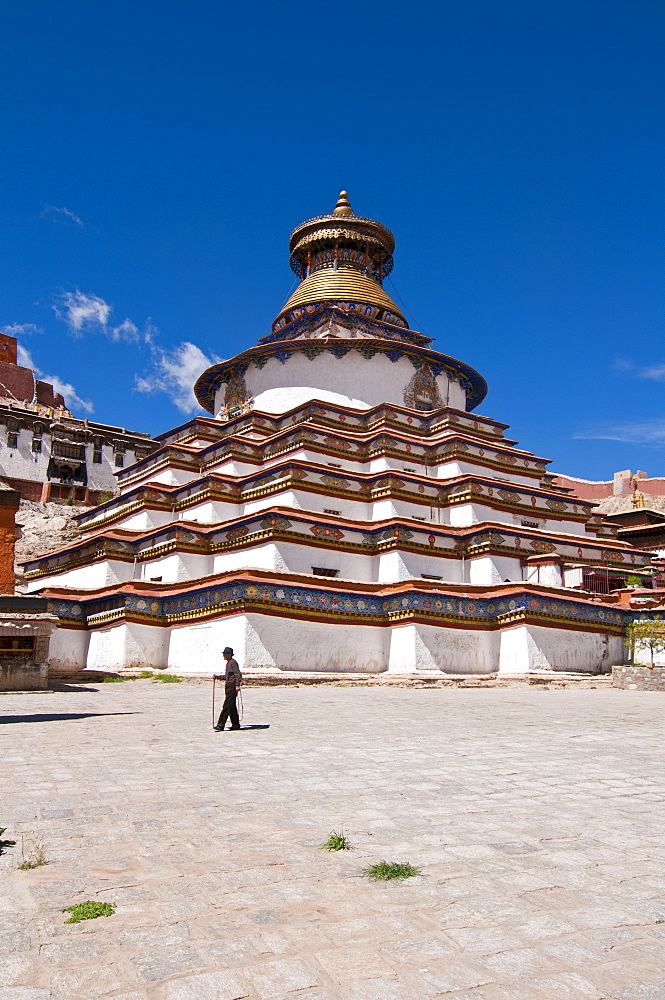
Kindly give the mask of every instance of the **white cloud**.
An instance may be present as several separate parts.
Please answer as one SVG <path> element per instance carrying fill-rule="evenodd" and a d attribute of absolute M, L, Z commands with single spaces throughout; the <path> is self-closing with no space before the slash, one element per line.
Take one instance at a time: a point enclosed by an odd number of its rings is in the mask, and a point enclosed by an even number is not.
<path fill-rule="evenodd" d="M 658 381 L 662 381 L 665 380 L 665 364 L 659 364 L 648 366 L 638 369 L 636 374 L 639 378 L 650 379 Z"/>
<path fill-rule="evenodd" d="M 117 326 L 110 329 L 108 333 L 112 341 L 139 342 L 142 338 L 141 331 L 131 319 L 126 318 L 122 323 Z"/>
<path fill-rule="evenodd" d="M 0 333 L 9 336 L 16 337 L 28 335 L 35 333 L 42 333 L 43 329 L 31 323 L 22 324 L 18 323 L 12 323 L 0 327 Z"/>
<path fill-rule="evenodd" d="M 622 422 L 611 424 L 600 424 L 574 434 L 573 438 L 585 440 L 608 440 L 626 443 L 658 446 L 665 444 L 665 418 L 654 418 L 650 420 L 629 422 Z"/>
<path fill-rule="evenodd" d="M 153 370 L 145 376 L 136 378 L 135 388 L 140 392 L 153 394 L 157 392 L 165 392 L 177 408 L 184 414 L 191 414 L 201 409 L 193 391 L 194 384 L 199 375 L 212 364 L 220 359 L 210 358 L 197 346 L 190 342 L 183 342 L 170 351 L 157 347 L 153 348 Z"/>
<path fill-rule="evenodd" d="M 158 332 L 149 317 L 143 330 L 128 317 L 115 326 L 110 323 L 114 307 L 99 296 L 76 289 L 74 292 L 61 292 L 52 307 L 58 318 L 63 321 L 74 336 L 80 336 L 88 332 L 102 332 L 112 341 L 139 344 L 143 343 L 152 345 Z"/>
<path fill-rule="evenodd" d="M 657 363 L 646 365 L 638 365 L 631 361 L 622 358 L 616 360 L 615 365 L 616 369 L 630 374 L 637 378 L 659 381 L 665 381 L 665 363 Z"/>
<path fill-rule="evenodd" d="M 69 409 L 76 410 L 81 410 L 89 414 L 94 413 L 94 407 L 91 401 L 83 399 L 79 396 L 74 387 L 69 383 L 64 382 L 57 376 L 42 373 L 36 369 L 35 373 L 37 377 L 53 386 L 54 392 L 62 394 Z"/>
<path fill-rule="evenodd" d="M 85 224 L 82 219 L 66 207 L 59 207 L 51 205 L 45 205 L 41 213 L 41 217 L 48 220 L 66 225 L 80 228 L 84 228 Z"/>
<path fill-rule="evenodd" d="M 34 369 L 34 364 L 31 356 L 27 349 L 20 343 L 17 346 L 17 362 L 19 366 Z"/>
<path fill-rule="evenodd" d="M 87 331 L 97 329 L 107 332 L 108 323 L 113 307 L 100 297 L 93 294 L 82 293 L 78 288 L 75 292 L 63 292 L 58 298 L 58 302 L 52 307 L 57 316 L 64 321 L 72 334 L 80 336 Z"/>

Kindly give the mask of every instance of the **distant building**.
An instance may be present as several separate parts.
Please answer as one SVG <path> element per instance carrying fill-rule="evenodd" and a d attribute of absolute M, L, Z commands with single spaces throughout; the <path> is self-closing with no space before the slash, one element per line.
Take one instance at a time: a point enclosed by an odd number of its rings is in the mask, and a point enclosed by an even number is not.
<path fill-rule="evenodd" d="M 652 561 L 653 576 L 652 587 L 659 588 L 665 587 L 665 477 L 649 477 L 645 471 L 639 470 L 634 473 L 629 469 L 616 472 L 610 481 L 591 481 L 565 475 L 558 475 L 552 479 L 554 485 L 571 491 L 579 500 L 595 502 L 597 512 L 603 514 L 607 525 L 614 525 L 617 538 L 642 551 L 647 550 L 659 557 Z M 608 589 L 615 589 L 622 583 L 622 570 L 614 566 L 609 572 Z M 604 592 L 602 573 L 595 572 L 595 589 Z M 623 584 L 630 577 L 630 573 L 623 573 Z M 585 578 L 585 585 L 594 581 Z"/>
<path fill-rule="evenodd" d="M 24 499 L 36 501 L 71 501 L 77 504 L 95 505 L 117 492 L 116 471 L 145 457 L 155 448 L 150 435 L 74 417 L 66 407 L 64 398 L 48 383 L 36 378 L 33 370 L 17 364 L 17 341 L 12 337 L 0 334 L 0 477 Z"/>
<path fill-rule="evenodd" d="M 597 511 L 606 514 L 614 514 L 644 506 L 665 512 L 665 477 L 648 477 L 647 473 L 641 470 L 634 473 L 629 469 L 616 472 L 612 480 L 604 481 L 592 481 L 562 474 L 556 475 L 553 479 L 553 485 L 571 490 L 574 495 L 583 500 L 594 501 L 597 505 Z"/>

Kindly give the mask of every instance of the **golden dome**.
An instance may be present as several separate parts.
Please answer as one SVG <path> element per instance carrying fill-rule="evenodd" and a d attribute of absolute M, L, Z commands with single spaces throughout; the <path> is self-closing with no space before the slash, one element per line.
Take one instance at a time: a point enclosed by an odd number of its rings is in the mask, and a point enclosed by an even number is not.
<path fill-rule="evenodd" d="M 349 267 L 340 266 L 337 270 L 326 268 L 314 272 L 302 282 L 291 296 L 280 313 L 280 317 L 298 307 L 315 303 L 340 301 L 367 304 L 388 311 L 406 322 L 399 308 L 379 284 L 361 272 Z"/>
<path fill-rule="evenodd" d="M 395 242 L 391 232 L 379 222 L 355 215 L 346 191 L 341 191 L 332 214 L 310 219 L 295 228 L 290 237 L 291 267 L 301 279 L 301 284 L 291 296 L 275 321 L 273 328 L 289 313 L 299 307 L 321 303 L 351 303 L 355 305 L 375 307 L 380 311 L 376 318 L 382 319 L 387 312 L 386 321 L 408 328 L 408 324 L 397 305 L 383 289 L 382 281 L 392 268 L 392 254 Z"/>

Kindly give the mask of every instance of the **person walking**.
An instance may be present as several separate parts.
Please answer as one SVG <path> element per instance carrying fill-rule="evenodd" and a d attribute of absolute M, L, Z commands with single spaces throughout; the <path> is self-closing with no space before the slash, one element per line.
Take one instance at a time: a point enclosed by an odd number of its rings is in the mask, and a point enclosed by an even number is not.
<path fill-rule="evenodd" d="M 224 675 L 215 675 L 215 680 L 225 680 L 225 697 L 221 712 L 218 719 L 217 725 L 213 727 L 215 731 L 223 731 L 227 720 L 230 718 L 231 724 L 231 730 L 240 730 L 240 725 L 236 702 L 237 695 L 242 683 L 242 675 L 238 664 L 233 657 L 233 649 L 227 646 L 223 651 L 223 656 L 226 662 L 226 667 Z"/>

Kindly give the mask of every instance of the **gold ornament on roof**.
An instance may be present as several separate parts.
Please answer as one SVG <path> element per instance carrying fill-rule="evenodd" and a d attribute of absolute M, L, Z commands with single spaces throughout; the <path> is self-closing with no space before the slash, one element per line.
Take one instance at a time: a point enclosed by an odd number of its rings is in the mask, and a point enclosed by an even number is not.
<path fill-rule="evenodd" d="M 348 199 L 348 192 L 342 190 L 339 195 L 336 206 L 333 212 L 333 216 L 352 216 L 354 214 Z"/>

